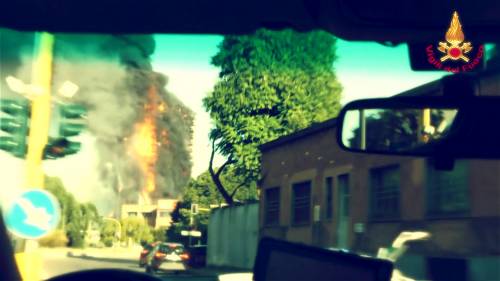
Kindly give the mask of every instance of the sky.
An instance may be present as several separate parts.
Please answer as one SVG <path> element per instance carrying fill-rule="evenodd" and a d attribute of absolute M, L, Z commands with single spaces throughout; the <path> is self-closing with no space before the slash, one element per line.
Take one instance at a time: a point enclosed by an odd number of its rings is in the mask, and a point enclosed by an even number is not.
<path fill-rule="evenodd" d="M 168 77 L 167 90 L 176 96 L 195 113 L 192 159 L 193 164 L 191 176 L 195 177 L 207 170 L 211 149 L 208 136 L 211 126 L 210 118 L 203 108 L 202 100 L 212 89 L 218 78 L 218 69 L 210 64 L 211 57 L 217 53 L 218 45 L 222 40 L 223 36 L 191 35 L 156 35 L 156 50 L 151 60 L 155 71 L 163 73 Z M 406 46 L 387 47 L 374 43 L 356 43 L 339 40 L 337 44 L 337 59 L 333 66 L 343 88 L 341 104 L 357 99 L 390 96 L 441 77 L 443 72 L 414 72 L 410 69 Z M 98 156 L 95 150 L 93 137 L 84 133 L 80 138 L 82 142 L 82 149 L 78 154 L 55 161 L 44 161 L 44 167 L 47 174 L 61 177 L 66 187 L 81 201 L 101 201 L 105 205 L 107 196 L 101 193 L 97 195 L 91 192 L 91 185 L 98 183 L 98 172 L 95 168 Z M 0 151 L 2 185 L 16 187 L 23 186 L 24 170 L 23 160 L 17 159 L 5 152 Z M 11 200 L 15 193 L 6 194 L 11 188 L 0 188 L 0 205 Z M 216 165 L 225 160 L 219 155 L 216 159 Z"/>

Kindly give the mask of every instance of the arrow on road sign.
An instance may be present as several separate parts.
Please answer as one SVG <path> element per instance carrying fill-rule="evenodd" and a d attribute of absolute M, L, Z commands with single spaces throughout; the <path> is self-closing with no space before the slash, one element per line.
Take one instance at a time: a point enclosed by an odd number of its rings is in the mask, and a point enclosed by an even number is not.
<path fill-rule="evenodd" d="M 22 193 L 11 205 L 5 215 L 6 227 L 15 235 L 27 239 L 37 239 L 44 236 L 56 228 L 61 217 L 59 205 L 57 200 L 53 195 L 46 191 L 37 189 L 33 189 Z"/>

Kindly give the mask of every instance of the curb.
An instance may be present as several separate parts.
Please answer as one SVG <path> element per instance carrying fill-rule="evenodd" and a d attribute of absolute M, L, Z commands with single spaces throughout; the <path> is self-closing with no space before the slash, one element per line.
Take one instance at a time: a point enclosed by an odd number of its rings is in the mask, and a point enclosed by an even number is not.
<path fill-rule="evenodd" d="M 86 252 L 72 251 L 71 250 L 67 252 L 67 256 L 70 257 L 92 258 L 113 259 L 123 260 L 132 261 L 138 259 L 138 256 L 130 254 L 122 255 L 117 255 L 102 253 L 90 253 Z"/>

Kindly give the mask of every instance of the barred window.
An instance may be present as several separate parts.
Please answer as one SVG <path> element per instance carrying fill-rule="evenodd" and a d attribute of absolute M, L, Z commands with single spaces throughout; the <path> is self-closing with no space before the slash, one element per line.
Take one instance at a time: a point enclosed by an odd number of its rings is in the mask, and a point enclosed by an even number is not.
<path fill-rule="evenodd" d="M 327 177 L 325 180 L 325 189 L 326 199 L 325 197 L 326 205 L 326 211 L 325 215 L 326 219 L 331 219 L 333 216 L 333 178 L 331 177 Z"/>
<path fill-rule="evenodd" d="M 311 202 L 310 204 L 311 196 L 311 181 L 302 182 L 293 184 L 293 223 L 309 223 L 311 219 Z"/>
<path fill-rule="evenodd" d="M 454 169 L 450 171 L 435 170 L 433 166 L 429 163 L 427 165 L 427 213 L 430 215 L 457 214 L 461 214 L 466 212 L 469 210 L 468 179 L 468 161 L 455 161 Z"/>
<path fill-rule="evenodd" d="M 371 169 L 370 173 L 371 199 L 371 219 L 382 219 L 395 218 L 399 217 L 400 211 L 400 169 L 399 165 L 396 165 L 387 167 Z"/>
<path fill-rule="evenodd" d="M 270 188 L 266 189 L 265 194 L 265 225 L 279 224 L 280 208 L 280 191 L 279 187 L 272 187 L 274 188 Z"/>

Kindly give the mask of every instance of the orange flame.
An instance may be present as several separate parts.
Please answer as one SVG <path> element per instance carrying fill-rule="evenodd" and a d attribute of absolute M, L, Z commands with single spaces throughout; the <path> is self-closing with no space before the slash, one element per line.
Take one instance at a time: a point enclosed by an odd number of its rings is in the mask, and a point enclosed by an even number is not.
<path fill-rule="evenodd" d="M 167 130 L 163 129 L 165 130 L 162 130 L 160 135 L 161 137 L 161 144 L 163 145 L 167 145 L 171 142 L 169 142 L 169 138 Z"/>
<path fill-rule="evenodd" d="M 158 110 L 161 112 L 165 112 L 166 108 L 165 102 L 164 104 L 163 102 L 158 105 Z"/>
<path fill-rule="evenodd" d="M 132 148 L 145 178 L 145 185 L 143 188 L 143 193 L 152 193 L 156 188 L 156 175 L 155 171 L 158 151 L 157 152 L 156 115 L 155 107 L 154 105 L 158 97 L 155 86 L 151 85 L 148 91 L 148 103 L 144 106 L 145 110 L 145 113 L 143 121 L 136 124 L 134 134 L 132 138 Z"/>
<path fill-rule="evenodd" d="M 452 18 L 449 29 L 448 30 L 445 37 L 447 41 L 451 44 L 455 45 L 460 43 L 464 41 L 464 33 L 463 33 L 461 24 L 459 18 L 458 13 L 455 11 Z"/>

